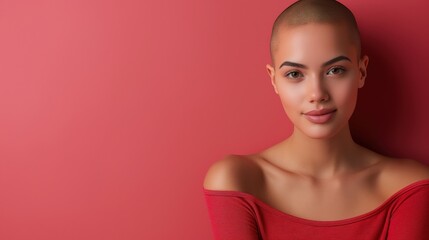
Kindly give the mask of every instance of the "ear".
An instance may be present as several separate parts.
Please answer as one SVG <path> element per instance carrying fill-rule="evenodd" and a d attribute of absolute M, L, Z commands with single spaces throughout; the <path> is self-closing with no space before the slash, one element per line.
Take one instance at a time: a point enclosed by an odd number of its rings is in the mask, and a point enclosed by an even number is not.
<path fill-rule="evenodd" d="M 271 83 L 273 87 L 275 92 L 276 92 L 277 95 L 278 93 L 278 92 L 275 82 L 275 71 L 273 67 L 269 64 L 267 64 L 266 67 L 268 74 L 271 80 Z"/>
<path fill-rule="evenodd" d="M 359 64 L 360 77 L 359 82 L 359 88 L 362 88 L 364 86 L 366 77 L 367 75 L 367 68 L 369 61 L 369 57 L 366 55 L 365 55 L 360 59 Z"/>

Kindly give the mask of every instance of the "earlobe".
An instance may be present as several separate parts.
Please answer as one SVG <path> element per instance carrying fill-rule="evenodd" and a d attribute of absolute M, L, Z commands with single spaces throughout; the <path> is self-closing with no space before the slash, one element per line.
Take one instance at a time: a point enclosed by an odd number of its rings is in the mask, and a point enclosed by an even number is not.
<path fill-rule="evenodd" d="M 366 55 L 364 55 L 361 59 L 359 63 L 360 78 L 359 81 L 359 88 L 362 88 L 364 86 L 366 77 L 367 75 L 367 68 L 369 60 L 369 57 Z"/>
<path fill-rule="evenodd" d="M 275 72 L 273 67 L 269 64 L 266 65 L 267 72 L 270 78 L 272 86 L 273 86 L 274 90 L 276 93 L 277 95 L 278 93 L 277 88 L 275 82 Z"/>

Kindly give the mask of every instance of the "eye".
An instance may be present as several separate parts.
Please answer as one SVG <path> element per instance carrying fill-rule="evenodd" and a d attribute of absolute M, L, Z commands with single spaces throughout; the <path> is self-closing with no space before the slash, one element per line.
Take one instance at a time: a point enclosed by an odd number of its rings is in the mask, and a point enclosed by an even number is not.
<path fill-rule="evenodd" d="M 333 67 L 326 73 L 329 75 L 338 75 L 344 73 L 346 70 L 342 67 Z"/>
<path fill-rule="evenodd" d="M 286 77 L 289 78 L 293 79 L 297 79 L 304 76 L 303 75 L 303 74 L 298 71 L 291 71 L 287 73 L 286 72 Z"/>

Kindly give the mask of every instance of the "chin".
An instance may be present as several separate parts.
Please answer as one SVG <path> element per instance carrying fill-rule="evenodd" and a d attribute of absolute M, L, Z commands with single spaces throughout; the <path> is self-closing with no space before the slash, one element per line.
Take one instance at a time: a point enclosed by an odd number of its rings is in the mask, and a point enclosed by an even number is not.
<path fill-rule="evenodd" d="M 342 126 L 327 124 L 319 125 L 305 126 L 304 128 L 298 129 L 301 133 L 309 138 L 313 139 L 317 139 L 324 140 L 331 139 L 335 137 L 341 133 L 347 125 L 346 123 Z"/>
<path fill-rule="evenodd" d="M 324 140 L 333 138 L 336 134 L 331 132 L 304 132 L 304 136 L 305 134 L 308 138 L 315 139 Z"/>

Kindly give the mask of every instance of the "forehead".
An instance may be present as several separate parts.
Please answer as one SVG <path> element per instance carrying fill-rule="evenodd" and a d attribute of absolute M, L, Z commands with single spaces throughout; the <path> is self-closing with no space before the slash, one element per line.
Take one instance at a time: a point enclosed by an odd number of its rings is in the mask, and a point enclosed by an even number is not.
<path fill-rule="evenodd" d="M 296 26 L 282 26 L 277 34 L 273 55 L 274 64 L 278 67 L 279 64 L 285 60 L 292 61 L 309 65 L 314 64 L 316 65 L 320 63 L 341 55 L 349 57 L 351 59 L 356 59 L 357 52 L 357 48 L 351 36 L 350 32 L 344 24 L 318 23 L 310 23 Z"/>

